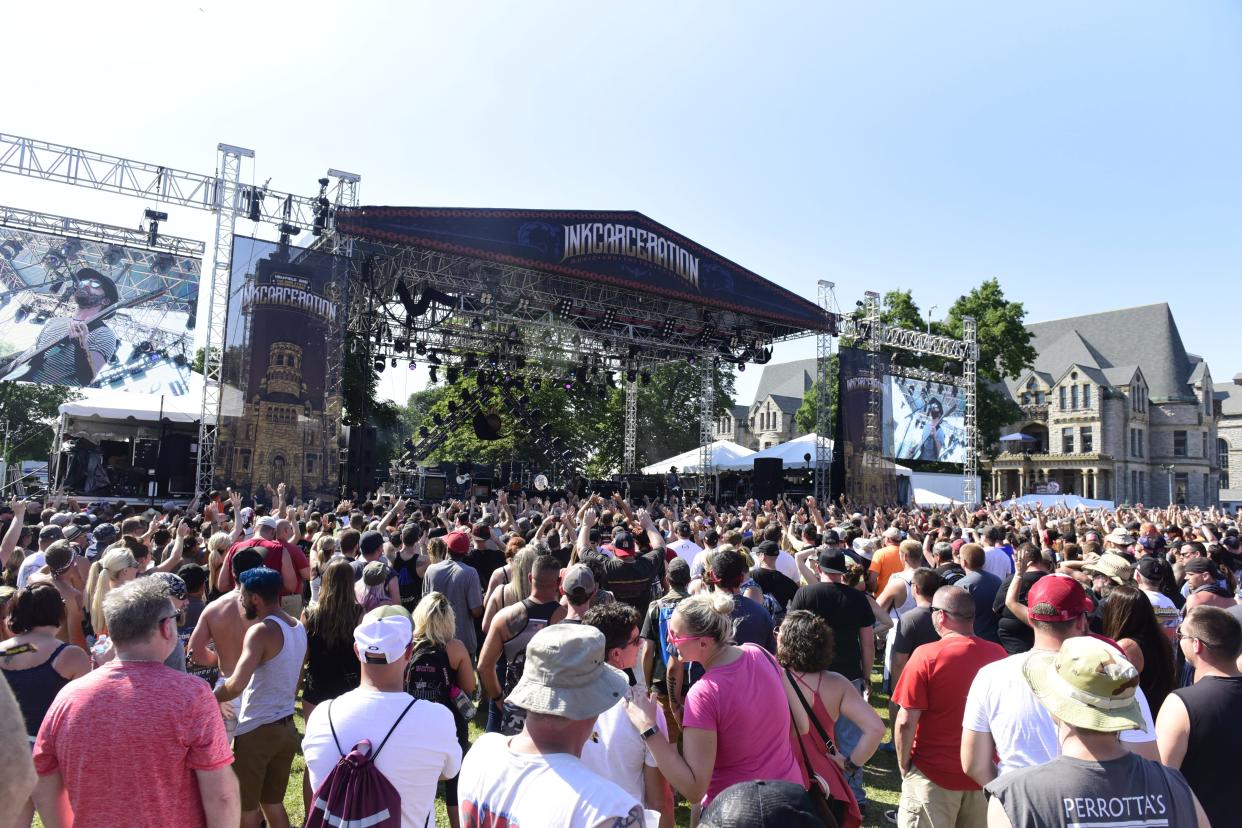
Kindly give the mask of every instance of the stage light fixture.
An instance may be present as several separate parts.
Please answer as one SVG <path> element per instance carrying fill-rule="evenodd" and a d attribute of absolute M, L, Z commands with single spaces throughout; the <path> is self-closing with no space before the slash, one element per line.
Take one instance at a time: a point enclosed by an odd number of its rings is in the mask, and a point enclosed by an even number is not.
<path fill-rule="evenodd" d="M 512 341 L 517 341 L 520 337 L 520 330 L 516 324 L 510 324 L 506 333 L 506 338 Z"/>
<path fill-rule="evenodd" d="M 611 306 L 605 312 L 602 319 L 602 323 L 605 328 L 609 328 L 616 324 L 615 323 L 617 318 L 617 310 Z"/>
<path fill-rule="evenodd" d="M 525 357 L 519 354 L 520 355 L 515 356 L 514 361 L 515 367 L 519 370 L 523 370 L 526 366 L 526 362 Z"/>
<path fill-rule="evenodd" d="M 247 188 L 247 194 L 249 210 L 248 215 L 249 220 L 256 223 L 262 220 L 261 207 L 264 195 L 261 191 L 254 188 Z"/>
<path fill-rule="evenodd" d="M 441 414 L 437 412 L 432 414 L 432 420 L 434 425 L 438 426 L 443 426 L 444 422 L 444 418 Z"/>
<path fill-rule="evenodd" d="M 518 405 L 525 407 L 529 402 L 529 396 L 522 394 L 518 399 Z"/>
<path fill-rule="evenodd" d="M 478 359 L 476 355 L 472 353 L 466 355 L 464 363 L 464 367 L 468 369 L 478 368 Z"/>
<path fill-rule="evenodd" d="M 573 304 L 572 300 L 568 298 L 564 298 L 558 303 L 557 314 L 563 318 L 569 316 L 573 310 Z"/>
<path fill-rule="evenodd" d="M 455 366 L 449 366 L 446 370 L 446 379 L 449 384 L 455 384 L 460 377 L 460 370 Z"/>
<path fill-rule="evenodd" d="M 668 339 L 673 335 L 675 327 L 675 320 L 671 317 L 666 317 L 660 333 L 661 338 Z"/>
<path fill-rule="evenodd" d="M 498 367 L 499 361 L 499 356 L 497 352 L 492 352 L 488 357 L 488 363 L 489 367 L 494 368 Z"/>
<path fill-rule="evenodd" d="M 419 355 L 425 355 L 427 348 L 426 343 L 422 341 L 417 341 L 415 345 L 415 352 Z"/>
<path fill-rule="evenodd" d="M 408 364 L 408 369 L 411 371 L 415 371 L 417 367 L 417 364 L 415 360 L 410 360 Z"/>
<path fill-rule="evenodd" d="M 626 371 L 626 380 L 628 383 L 632 383 L 636 381 L 637 377 L 637 370 L 632 368 Z"/>
<path fill-rule="evenodd" d="M 744 372 L 746 367 L 746 365 L 743 361 L 742 363 L 738 363 L 737 368 L 738 372 Z"/>
<path fill-rule="evenodd" d="M 574 369 L 574 377 L 576 381 L 580 383 L 585 382 L 587 374 L 587 370 L 585 366 L 579 366 Z"/>
<path fill-rule="evenodd" d="M 23 251 L 23 245 L 19 242 L 9 239 L 0 244 L 0 254 L 6 261 L 11 261 Z"/>
<path fill-rule="evenodd" d="M 393 343 L 393 349 L 395 353 L 403 353 L 406 349 L 406 342 L 402 340 L 398 340 Z"/>
<path fill-rule="evenodd" d="M 420 438 L 425 439 L 430 438 L 430 430 L 425 426 L 421 426 L 418 431 Z"/>
<path fill-rule="evenodd" d="M 82 244 L 80 240 L 74 239 L 70 239 L 63 244 L 60 250 L 61 257 L 66 260 L 70 260 L 77 257 L 82 249 Z"/>
<path fill-rule="evenodd" d="M 571 380 L 567 380 L 563 383 L 563 387 L 566 392 L 574 390 L 574 382 Z"/>
<path fill-rule="evenodd" d="M 687 356 L 686 360 L 689 365 L 693 366 L 697 365 L 697 355 L 692 354 Z"/>
<path fill-rule="evenodd" d="M 385 367 L 385 363 L 383 359 L 379 358 L 380 359 L 375 359 L 373 364 L 374 368 L 377 372 L 383 372 Z"/>
<path fill-rule="evenodd" d="M 427 356 L 428 361 L 433 365 L 437 366 L 442 364 L 441 358 L 434 349 Z M 418 353 L 422 353 L 420 350 Z"/>
<path fill-rule="evenodd" d="M 471 320 L 470 325 L 471 330 L 477 332 L 481 332 L 483 327 L 481 319 L 476 317 Z"/>
<path fill-rule="evenodd" d="M 538 378 L 534 378 L 531 382 L 531 391 L 540 391 L 542 387 L 542 381 Z"/>
<path fill-rule="evenodd" d="M 651 376 L 650 372 L 643 370 L 640 375 L 640 382 L 642 386 L 648 386 L 651 381 Z"/>
<path fill-rule="evenodd" d="M 474 398 L 473 392 L 468 388 L 462 388 L 460 394 L 462 402 L 468 403 L 472 402 Z"/>
<path fill-rule="evenodd" d="M 429 366 L 429 378 L 430 382 L 434 384 L 439 381 L 436 365 Z"/>
<path fill-rule="evenodd" d="M 393 357 L 391 360 L 391 367 L 396 368 L 398 363 L 397 357 Z"/>

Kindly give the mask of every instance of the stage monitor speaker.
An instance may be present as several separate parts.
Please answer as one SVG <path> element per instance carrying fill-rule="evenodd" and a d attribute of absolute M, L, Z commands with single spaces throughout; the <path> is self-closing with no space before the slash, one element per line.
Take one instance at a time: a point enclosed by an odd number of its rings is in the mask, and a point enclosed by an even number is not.
<path fill-rule="evenodd" d="M 757 458 L 754 462 L 752 482 L 753 497 L 761 502 L 770 499 L 775 500 L 780 498 L 784 490 L 784 479 L 783 460 L 779 458 Z"/>
<path fill-rule="evenodd" d="M 502 422 L 498 412 L 478 412 L 473 419 L 473 428 L 478 439 L 486 441 L 492 441 L 501 439 Z"/>
<path fill-rule="evenodd" d="M 423 495 L 423 499 L 429 501 L 439 501 L 445 499 L 447 491 L 447 478 L 442 476 L 427 476 L 424 478 Z"/>
<path fill-rule="evenodd" d="M 155 470 L 158 464 L 160 449 L 160 441 L 155 439 L 147 439 L 143 438 L 134 440 L 133 447 L 133 465 L 144 471 Z"/>
<path fill-rule="evenodd" d="M 346 426 L 346 449 L 345 472 L 342 476 L 342 481 L 346 487 L 360 495 L 375 488 L 376 470 L 375 460 L 376 446 L 376 429 L 371 426 Z"/>

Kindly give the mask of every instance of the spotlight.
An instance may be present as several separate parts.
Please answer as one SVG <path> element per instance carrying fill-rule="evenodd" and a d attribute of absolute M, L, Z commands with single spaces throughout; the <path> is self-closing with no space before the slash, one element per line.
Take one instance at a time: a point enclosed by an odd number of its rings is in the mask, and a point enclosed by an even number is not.
<path fill-rule="evenodd" d="M 542 381 L 538 378 L 534 378 L 531 382 L 531 391 L 540 391 L 542 386 Z"/>
<path fill-rule="evenodd" d="M 687 357 L 687 363 L 692 366 L 697 365 L 697 355 L 692 354 Z"/>
<path fill-rule="evenodd" d="M 526 366 L 526 361 L 523 355 L 517 355 L 514 360 L 515 367 L 520 370 L 524 369 Z"/>
<path fill-rule="evenodd" d="M 435 351 L 431 351 L 428 355 L 428 360 L 431 364 L 436 366 L 440 365 L 442 361 L 439 355 Z M 420 355 L 423 351 L 417 351 Z"/>
<path fill-rule="evenodd" d="M 632 368 L 626 371 L 626 381 L 629 383 L 634 383 L 637 378 L 637 371 Z"/>
<path fill-rule="evenodd" d="M 425 439 L 429 438 L 430 434 L 430 430 L 425 426 L 421 426 L 418 431 L 420 438 Z"/>
<path fill-rule="evenodd" d="M 433 413 L 432 418 L 433 424 L 438 427 L 443 426 L 444 422 L 443 416 L 439 412 Z"/>
<path fill-rule="evenodd" d="M 407 453 L 413 454 L 415 450 L 415 446 L 411 438 L 407 438 L 402 442 L 402 447 Z"/>
<path fill-rule="evenodd" d="M 617 310 L 611 306 L 605 312 L 602 318 L 602 324 L 605 328 L 609 328 L 616 324 L 615 323 L 617 318 Z"/>
<path fill-rule="evenodd" d="M 470 327 L 473 331 L 477 332 L 481 331 L 483 326 L 480 318 L 476 317 L 470 321 Z"/>
<path fill-rule="evenodd" d="M 564 298 L 558 303 L 557 314 L 562 317 L 567 317 L 573 312 L 573 304 L 572 300 L 568 298 Z"/>
<path fill-rule="evenodd" d="M 446 370 L 446 379 L 449 384 L 455 384 L 460 377 L 460 371 L 457 366 L 449 366 Z"/>
<path fill-rule="evenodd" d="M 385 364 L 384 359 L 381 358 L 374 360 L 374 368 L 377 372 L 381 372 L 385 369 Z"/>
<path fill-rule="evenodd" d="M 739 372 L 744 372 L 746 367 L 745 363 L 739 363 L 737 367 Z"/>
<path fill-rule="evenodd" d="M 666 317 L 660 333 L 661 338 L 668 339 L 673 335 L 675 327 L 675 320 L 671 317 Z"/>
<path fill-rule="evenodd" d="M 564 390 L 568 392 L 573 390 L 574 386 L 574 382 L 571 380 L 566 380 L 563 384 Z"/>
<path fill-rule="evenodd" d="M 517 341 L 520 337 L 520 329 L 514 324 L 510 324 L 506 333 L 506 338 L 512 341 Z"/>
<path fill-rule="evenodd" d="M 488 357 L 488 365 L 492 368 L 496 368 L 499 363 L 499 356 L 496 352 L 492 352 Z"/>
<path fill-rule="evenodd" d="M 246 194 L 249 204 L 248 219 L 253 222 L 258 222 L 262 220 L 261 207 L 264 198 L 264 194 L 259 190 L 252 188 L 248 188 Z"/>
<path fill-rule="evenodd" d="M 82 249 L 82 244 L 80 240 L 74 239 L 70 239 L 63 244 L 60 250 L 61 257 L 65 260 L 76 258 Z"/>
<path fill-rule="evenodd" d="M 468 388 L 462 388 L 460 394 L 462 402 L 468 403 L 472 402 L 474 398 L 473 392 Z"/>
<path fill-rule="evenodd" d="M 470 353 L 472 354 L 467 354 L 464 363 L 464 367 L 469 369 L 478 368 L 478 360 L 476 354 Z"/>
<path fill-rule="evenodd" d="M 415 352 L 419 355 L 424 355 L 427 349 L 426 342 L 418 341 L 415 346 Z"/>
<path fill-rule="evenodd" d="M 650 372 L 646 371 L 642 371 L 640 375 L 640 381 L 642 386 L 646 386 L 650 384 L 651 380 L 651 376 Z"/>
<path fill-rule="evenodd" d="M 408 364 L 408 369 L 411 371 L 415 371 L 417 367 L 417 364 L 415 360 L 410 360 Z"/>
<path fill-rule="evenodd" d="M 393 343 L 393 348 L 394 352 L 399 353 L 403 353 L 406 349 L 406 341 L 398 340 Z"/>
<path fill-rule="evenodd" d="M 574 369 L 574 377 L 577 382 L 581 383 L 586 381 L 587 371 L 586 366 L 580 366 Z"/>
<path fill-rule="evenodd" d="M 23 251 L 23 246 L 20 242 L 10 239 L 0 243 L 0 254 L 6 261 L 11 261 Z"/>
<path fill-rule="evenodd" d="M 398 363 L 397 357 L 393 357 L 391 360 L 391 367 L 396 368 Z"/>
<path fill-rule="evenodd" d="M 434 384 L 439 382 L 438 376 L 437 369 L 435 365 L 431 365 L 429 369 L 429 381 Z M 413 363 L 411 363 L 411 367 L 413 367 Z"/>

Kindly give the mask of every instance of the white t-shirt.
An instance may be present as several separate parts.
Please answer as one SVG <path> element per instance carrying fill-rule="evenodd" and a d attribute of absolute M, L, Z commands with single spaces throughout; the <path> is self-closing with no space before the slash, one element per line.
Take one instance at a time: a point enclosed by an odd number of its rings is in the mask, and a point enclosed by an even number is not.
<path fill-rule="evenodd" d="M 443 776 L 450 778 L 459 772 L 462 756 L 452 713 L 442 704 L 419 700 L 406 712 L 375 761 L 375 766 L 401 794 L 402 828 L 424 828 L 434 808 L 438 780 Z M 361 740 L 370 739 L 374 751 L 413 699 L 405 692 L 382 692 L 360 687 L 317 706 L 306 723 L 302 746 L 313 792 L 341 759 L 329 724 L 328 711 L 342 750 L 347 753 Z"/>
<path fill-rule="evenodd" d="M 689 565 L 693 565 L 696 556 L 704 549 L 690 539 L 679 539 L 667 544 L 667 548 L 673 551 Z"/>
<path fill-rule="evenodd" d="M 1180 611 L 1172 600 L 1164 594 L 1154 590 L 1143 589 L 1144 594 L 1148 597 L 1158 620 L 1164 628 L 1175 630 L 1180 622 Z"/>
<path fill-rule="evenodd" d="M 463 825 L 506 825 L 510 828 L 542 828 L 547 825 L 562 828 L 591 828 L 630 816 L 633 825 L 656 825 L 658 821 L 645 813 L 640 801 L 613 782 L 586 768 L 579 758 L 567 753 L 529 754 L 513 752 L 509 746 L 510 738 L 498 733 L 485 733 L 473 744 L 462 766 L 458 788 L 460 815 Z"/>
<path fill-rule="evenodd" d="M 776 564 L 776 569 L 790 579 L 796 584 L 801 584 L 801 576 L 794 558 L 788 551 L 781 549 L 777 557 Z"/>
<path fill-rule="evenodd" d="M 641 802 L 645 802 L 644 766 L 656 768 L 656 761 L 638 731 L 625 713 L 623 701 L 618 703 L 598 717 L 592 735 L 584 745 L 581 757 L 582 764 L 599 775 L 614 782 Z M 667 735 L 667 728 L 662 711 L 657 710 L 657 727 Z M 641 690 L 635 686 L 627 692 L 632 701 Z"/>
<path fill-rule="evenodd" d="M 996 575 L 1003 581 L 1015 572 L 1015 564 L 1011 554 L 1002 546 L 985 548 L 985 561 L 983 569 Z"/>
<path fill-rule="evenodd" d="M 30 555 L 25 558 L 19 568 L 17 580 L 17 586 L 19 589 L 27 586 L 29 578 L 45 565 L 46 561 L 46 555 L 44 551 L 40 551 Z"/>
<path fill-rule="evenodd" d="M 963 726 L 966 730 L 991 734 L 999 757 L 998 774 L 1046 763 L 1060 755 L 1057 727 L 1046 709 L 1032 692 L 1023 675 L 1023 666 L 1030 652 L 1023 652 L 986 665 L 978 671 L 971 685 L 965 705 Z M 1146 732 L 1135 730 L 1121 732 L 1120 737 L 1123 742 L 1139 743 L 1155 741 L 1155 731 L 1149 706 L 1142 690 L 1136 687 L 1136 694 L 1146 726 Z"/>

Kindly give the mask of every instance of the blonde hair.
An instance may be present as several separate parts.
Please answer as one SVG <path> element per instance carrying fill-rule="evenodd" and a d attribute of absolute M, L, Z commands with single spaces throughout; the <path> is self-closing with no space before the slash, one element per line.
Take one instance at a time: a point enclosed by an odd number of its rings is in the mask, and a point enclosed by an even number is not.
<path fill-rule="evenodd" d="M 436 537 L 429 540 L 427 546 L 427 552 L 430 562 L 437 563 L 447 559 L 448 555 L 448 550 L 446 541 L 441 537 Z"/>
<path fill-rule="evenodd" d="M 232 536 L 226 532 L 216 532 L 208 539 L 207 546 L 210 552 L 218 552 L 222 553 L 226 552 L 232 543 Z"/>
<path fill-rule="evenodd" d="M 734 606 L 734 600 L 731 594 L 723 591 L 701 593 L 683 599 L 676 605 L 675 614 L 685 623 L 688 635 L 710 637 L 722 645 L 733 643 L 734 624 L 731 616 Z"/>
<path fill-rule="evenodd" d="M 124 569 L 137 567 L 137 561 L 126 545 L 118 541 L 108 548 L 100 558 L 92 566 L 91 573 L 94 577 L 93 585 L 88 582 L 93 588 L 90 593 L 90 614 L 93 627 L 97 635 L 107 633 L 104 609 L 104 600 L 112 588 L 114 575 L 119 575 Z M 107 565 L 120 566 L 115 573 Z M 99 569 L 94 569 L 97 564 Z"/>
<path fill-rule="evenodd" d="M 503 588 L 502 602 L 505 607 L 519 602 L 530 596 L 532 589 L 530 577 L 537 552 L 534 547 L 529 545 L 524 547 L 514 555 L 510 564 L 511 575 L 510 580 Z"/>
<path fill-rule="evenodd" d="M 455 613 L 446 596 L 433 590 L 420 600 L 413 613 L 413 639 L 416 648 L 421 642 L 444 648 L 455 636 Z"/>

